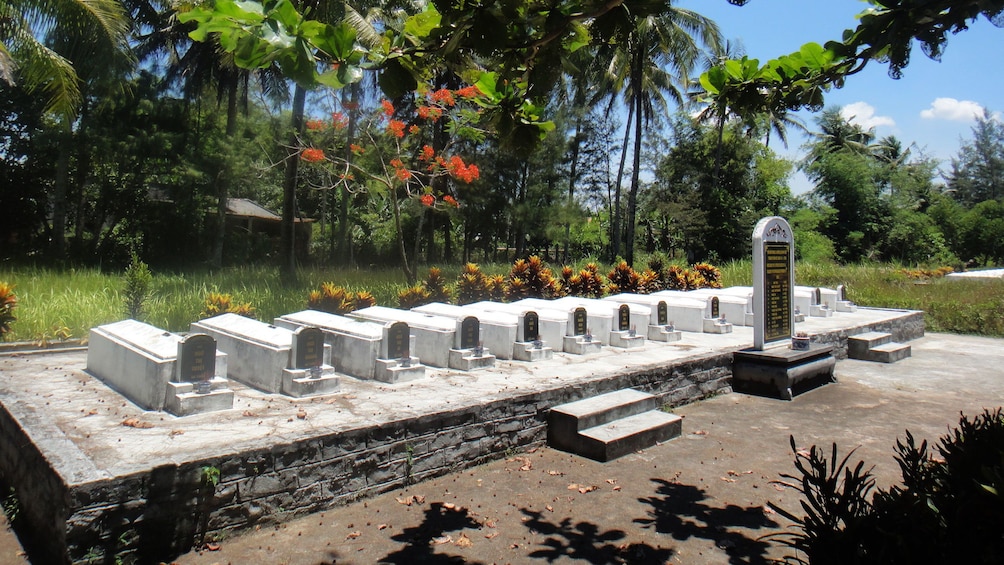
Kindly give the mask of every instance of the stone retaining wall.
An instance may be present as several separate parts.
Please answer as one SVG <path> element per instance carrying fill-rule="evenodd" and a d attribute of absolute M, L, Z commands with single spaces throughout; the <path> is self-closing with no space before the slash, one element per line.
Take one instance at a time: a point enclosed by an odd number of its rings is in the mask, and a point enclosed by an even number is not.
<path fill-rule="evenodd" d="M 579 384 L 403 419 L 384 424 L 276 443 L 268 447 L 154 468 L 141 473 L 85 483 L 74 483 L 72 477 L 59 477 L 44 454 L 59 453 L 61 448 L 44 442 L 63 441 L 73 454 L 77 448 L 59 433 L 46 438 L 30 437 L 18 421 L 32 416 L 14 413 L 5 405 L 0 413 L 0 480 L 15 487 L 23 506 L 19 532 L 32 531 L 43 543 L 31 548 L 33 560 L 40 563 L 102 563 L 120 559 L 125 563 L 166 561 L 202 542 L 224 536 L 229 532 L 281 521 L 293 515 L 309 513 L 441 475 L 546 443 L 546 412 L 553 406 L 615 390 L 633 388 L 657 395 L 666 405 L 677 406 L 731 390 L 732 351 L 728 350 L 674 363 L 639 367 Z M 846 337 L 864 331 L 892 331 L 897 341 L 923 336 L 923 313 L 916 313 L 892 322 L 814 336 L 820 343 L 835 343 L 838 355 L 846 357 Z"/>

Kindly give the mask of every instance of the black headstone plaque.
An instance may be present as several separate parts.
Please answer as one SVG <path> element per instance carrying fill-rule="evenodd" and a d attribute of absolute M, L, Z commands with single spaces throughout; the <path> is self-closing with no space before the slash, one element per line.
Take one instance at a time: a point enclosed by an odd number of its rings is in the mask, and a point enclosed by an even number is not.
<path fill-rule="evenodd" d="M 711 318 L 720 318 L 720 299 L 716 296 L 712 297 L 711 304 Z"/>
<path fill-rule="evenodd" d="M 216 349 L 216 340 L 207 334 L 192 334 L 183 338 L 180 343 L 178 360 L 179 368 L 179 381 L 184 382 L 195 382 L 212 379 L 215 373 Z"/>
<path fill-rule="evenodd" d="M 585 308 L 579 307 L 573 311 L 573 335 L 585 335 L 587 332 L 587 314 Z"/>
<path fill-rule="evenodd" d="M 790 248 L 788 243 L 772 243 L 764 243 L 765 262 L 764 301 L 764 332 L 765 342 L 769 342 L 787 338 L 791 336 L 791 323 L 792 301 Z"/>
<path fill-rule="evenodd" d="M 324 336 L 322 331 L 318 328 L 314 327 L 301 327 L 294 332 L 295 348 L 296 353 L 295 368 L 299 369 L 321 367 L 323 364 Z"/>
<path fill-rule="evenodd" d="M 387 333 L 388 345 L 387 343 L 388 359 L 397 359 L 410 358 L 410 329 L 407 323 L 403 322 L 395 322 L 389 328 Z"/>
<path fill-rule="evenodd" d="M 523 319 L 523 340 L 527 342 L 538 340 L 539 335 L 539 318 L 537 313 L 533 311 L 524 312 Z"/>
<path fill-rule="evenodd" d="M 480 340 L 480 327 L 478 318 L 472 316 L 468 316 L 461 321 L 461 338 L 460 349 L 471 349 L 476 347 Z"/>
<path fill-rule="evenodd" d="M 626 304 L 621 304 L 618 309 L 618 331 L 625 331 L 629 330 L 631 326 L 630 313 L 630 307 Z"/>
<path fill-rule="evenodd" d="M 821 296 L 821 290 L 818 286 L 813 292 L 812 297 L 812 302 L 814 305 L 818 305 L 822 303 Z"/>
<path fill-rule="evenodd" d="M 846 286 L 842 284 L 837 286 L 837 300 L 842 301 L 847 301 L 846 294 Z"/>
<path fill-rule="evenodd" d="M 668 309 L 667 305 L 665 301 L 659 301 L 657 307 L 657 322 L 659 326 L 664 326 L 668 324 Z"/>

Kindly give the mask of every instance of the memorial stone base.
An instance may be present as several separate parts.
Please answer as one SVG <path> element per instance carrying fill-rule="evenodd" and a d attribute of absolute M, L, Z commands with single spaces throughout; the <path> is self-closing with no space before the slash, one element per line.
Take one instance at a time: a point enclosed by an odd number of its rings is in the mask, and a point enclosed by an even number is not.
<path fill-rule="evenodd" d="M 450 368 L 467 371 L 489 368 L 494 367 L 496 358 L 486 347 L 481 352 L 477 352 L 473 349 L 450 349 L 449 354 L 449 364 Z"/>
<path fill-rule="evenodd" d="M 671 342 L 680 341 L 682 338 L 682 332 L 677 330 L 667 330 L 665 326 L 653 325 L 648 326 L 647 338 L 652 341 Z"/>
<path fill-rule="evenodd" d="M 316 372 L 309 369 L 282 369 L 282 393 L 297 398 L 334 393 L 338 391 L 340 385 L 339 378 L 332 366 L 325 364 L 318 368 Z"/>
<path fill-rule="evenodd" d="M 635 333 L 635 335 L 628 331 L 612 331 L 610 334 L 610 345 L 614 347 L 625 348 L 639 348 L 644 346 L 644 337 Z"/>
<path fill-rule="evenodd" d="M 703 324 L 703 333 L 719 334 L 732 333 L 733 331 L 733 325 L 729 322 L 724 322 L 718 318 L 705 318 Z"/>
<path fill-rule="evenodd" d="M 390 384 L 415 380 L 425 376 L 425 366 L 421 364 L 419 357 L 410 357 L 407 365 L 396 359 L 376 359 L 376 363 L 374 379 L 378 381 Z"/>
<path fill-rule="evenodd" d="M 165 410 L 176 416 L 187 416 L 193 414 L 212 411 L 233 409 L 234 391 L 228 388 L 229 380 L 219 377 L 215 377 L 209 381 L 210 391 L 206 393 L 196 392 L 196 383 L 188 382 L 168 382 L 167 387 L 167 392 L 165 400 Z"/>
<path fill-rule="evenodd" d="M 544 345 L 542 342 L 538 346 L 531 342 L 514 342 L 514 359 L 522 361 L 531 362 L 542 360 L 553 359 L 553 349 Z"/>
<path fill-rule="evenodd" d="M 582 355 L 599 352 L 602 348 L 602 343 L 594 339 L 588 341 L 582 336 L 564 336 L 563 341 L 563 352 Z"/>
<path fill-rule="evenodd" d="M 825 305 L 810 305 L 810 316 L 817 317 L 832 317 L 833 313 L 832 309 Z"/>
<path fill-rule="evenodd" d="M 842 300 L 836 302 L 836 312 L 854 312 L 857 310 L 857 306 L 851 301 Z"/>
<path fill-rule="evenodd" d="M 733 390 L 737 392 L 767 396 L 784 400 L 792 400 L 795 395 L 831 382 L 836 382 L 834 371 L 836 360 L 832 354 L 834 346 L 812 344 L 808 350 L 793 350 L 784 345 L 759 351 L 750 349 L 735 352 L 733 360 Z"/>

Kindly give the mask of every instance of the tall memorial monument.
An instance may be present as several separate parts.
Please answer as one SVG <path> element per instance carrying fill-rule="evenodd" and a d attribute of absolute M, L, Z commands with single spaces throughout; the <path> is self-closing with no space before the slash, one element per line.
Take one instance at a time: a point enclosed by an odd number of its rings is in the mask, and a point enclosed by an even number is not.
<path fill-rule="evenodd" d="M 736 352 L 733 359 L 733 391 L 757 394 L 791 400 L 798 393 L 835 380 L 834 374 L 835 360 L 832 355 L 833 345 L 812 344 L 806 349 L 794 349 L 791 345 L 794 335 L 794 241 L 791 227 L 785 219 L 776 216 L 762 218 L 755 227 L 752 235 L 753 247 L 754 311 L 754 347 Z"/>
<path fill-rule="evenodd" d="M 761 219 L 754 229 L 752 238 L 753 243 L 754 319 L 754 349 L 759 350 L 772 343 L 789 340 L 793 336 L 794 243 L 792 230 L 785 219 L 775 216 Z"/>

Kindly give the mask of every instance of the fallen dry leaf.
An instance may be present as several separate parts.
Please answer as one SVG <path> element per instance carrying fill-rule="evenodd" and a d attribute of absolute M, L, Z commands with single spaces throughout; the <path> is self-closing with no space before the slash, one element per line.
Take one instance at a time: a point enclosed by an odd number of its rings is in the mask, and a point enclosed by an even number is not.
<path fill-rule="evenodd" d="M 497 532 L 492 532 L 487 534 L 486 533 L 484 537 L 487 539 L 492 539 L 498 536 L 499 534 L 499 532 L 495 531 Z"/>
<path fill-rule="evenodd" d="M 776 512 L 768 505 L 764 505 L 763 508 L 763 513 L 769 515 L 776 514 Z"/>
<path fill-rule="evenodd" d="M 418 504 L 424 504 L 426 497 L 423 495 L 414 495 L 413 497 L 414 501 Z"/>
<path fill-rule="evenodd" d="M 186 432 L 183 430 L 177 429 L 169 432 L 169 437 L 173 437 L 178 435 L 182 435 Z"/>
<path fill-rule="evenodd" d="M 247 417 L 257 417 L 257 414 L 249 410 L 245 410 L 242 414 L 242 416 Z"/>
<path fill-rule="evenodd" d="M 486 527 L 491 528 L 496 528 L 498 523 L 494 520 L 486 520 L 484 524 Z"/>
<path fill-rule="evenodd" d="M 88 416 L 90 416 L 98 414 L 98 410 L 96 409 L 91 409 L 85 414 Z"/>
<path fill-rule="evenodd" d="M 599 487 L 598 487 L 594 485 L 590 486 L 584 486 L 579 488 L 578 491 L 581 494 L 583 494 L 597 490 Z"/>
<path fill-rule="evenodd" d="M 430 541 L 435 545 L 440 545 L 452 542 L 452 537 L 448 534 L 441 537 L 434 538 Z"/>
<path fill-rule="evenodd" d="M 611 485 L 613 485 L 616 483 L 616 479 L 606 479 L 606 481 L 605 482 Z"/>
<path fill-rule="evenodd" d="M 618 485 L 617 485 L 612 488 L 613 491 L 620 491 L 622 487 Z"/>
<path fill-rule="evenodd" d="M 207 542 L 205 545 L 205 549 L 209 551 L 219 551 L 221 548 L 220 544 L 211 542 Z"/>
<path fill-rule="evenodd" d="M 552 476 L 564 476 L 564 473 L 559 471 L 553 470 L 548 470 L 547 473 Z"/>
<path fill-rule="evenodd" d="M 546 505 L 545 508 L 547 511 L 552 512 L 554 511 L 553 507 L 550 505 Z"/>
<path fill-rule="evenodd" d="M 735 483 L 736 481 L 736 479 L 725 477 L 721 477 L 720 479 L 725 482 Z"/>
<path fill-rule="evenodd" d="M 412 497 L 406 498 L 408 499 L 404 499 L 397 497 L 396 496 L 396 501 L 400 504 L 406 505 L 407 506 L 411 506 L 413 501 Z"/>
<path fill-rule="evenodd" d="M 378 523 L 377 529 L 380 530 L 386 529 L 388 526 L 387 524 L 383 523 L 379 524 Z"/>
<path fill-rule="evenodd" d="M 707 431 L 703 430 L 698 430 L 694 432 L 693 431 L 693 435 L 707 435 L 708 433 Z"/>
<path fill-rule="evenodd" d="M 575 483 L 573 483 L 568 485 L 567 490 L 575 490 L 579 488 L 579 485 Z"/>
<path fill-rule="evenodd" d="M 443 508 L 447 509 L 448 510 L 452 510 L 456 508 L 456 505 L 452 503 L 442 503 Z"/>
<path fill-rule="evenodd" d="M 473 546 L 473 542 L 466 534 L 462 532 L 457 540 L 454 544 L 459 547 L 468 548 Z"/>
<path fill-rule="evenodd" d="M 155 426 L 152 423 L 139 420 L 138 418 L 127 418 L 120 424 L 123 426 L 137 428 L 151 428 Z"/>
<path fill-rule="evenodd" d="M 359 538 L 362 534 L 360 531 L 355 531 L 346 535 L 346 540 Z"/>

